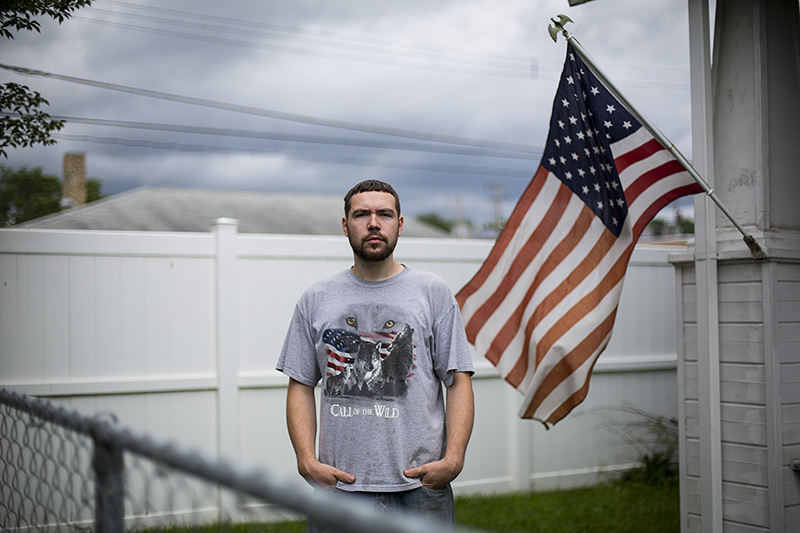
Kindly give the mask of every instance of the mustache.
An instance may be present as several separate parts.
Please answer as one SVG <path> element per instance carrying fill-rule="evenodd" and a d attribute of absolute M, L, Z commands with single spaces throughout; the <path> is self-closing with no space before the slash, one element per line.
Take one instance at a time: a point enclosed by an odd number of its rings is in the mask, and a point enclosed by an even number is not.
<path fill-rule="evenodd" d="M 376 238 L 380 239 L 381 241 L 386 242 L 387 240 L 384 236 L 379 233 L 370 233 L 369 235 L 365 236 L 362 240 L 362 242 L 366 242 L 371 239 Z"/>

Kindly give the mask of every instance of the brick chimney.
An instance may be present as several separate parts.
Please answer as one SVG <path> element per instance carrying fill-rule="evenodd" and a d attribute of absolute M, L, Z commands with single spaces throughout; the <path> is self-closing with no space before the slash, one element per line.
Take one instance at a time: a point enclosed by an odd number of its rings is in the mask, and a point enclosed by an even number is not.
<path fill-rule="evenodd" d="M 86 204 L 87 196 L 86 169 L 86 159 L 84 153 L 66 153 L 63 158 L 62 193 L 61 205 L 62 209 L 79 206 Z"/>

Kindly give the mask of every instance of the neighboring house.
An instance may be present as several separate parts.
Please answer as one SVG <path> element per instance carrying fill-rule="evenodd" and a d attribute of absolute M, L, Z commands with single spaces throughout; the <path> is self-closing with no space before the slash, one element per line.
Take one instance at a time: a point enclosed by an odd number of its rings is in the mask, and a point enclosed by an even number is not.
<path fill-rule="evenodd" d="M 316 235 L 342 235 L 343 197 L 336 195 L 324 195 L 159 187 L 145 186 L 17 225 L 18 228 L 152 231 L 207 232 L 212 221 L 221 217 L 239 219 L 239 233 L 295 234 Z M 446 233 L 410 217 L 405 217 L 404 235 L 414 237 L 447 237 Z"/>

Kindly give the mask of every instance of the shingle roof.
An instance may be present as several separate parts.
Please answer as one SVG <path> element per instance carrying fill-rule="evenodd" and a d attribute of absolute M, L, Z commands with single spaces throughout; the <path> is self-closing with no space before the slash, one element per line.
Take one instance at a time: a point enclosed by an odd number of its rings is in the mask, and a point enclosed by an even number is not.
<path fill-rule="evenodd" d="M 222 217 L 239 219 L 239 233 L 263 233 L 341 235 L 342 198 L 334 195 L 324 195 L 155 187 L 143 187 L 123 193 L 117 194 L 89 204 L 19 224 L 17 227 L 51 229 L 87 229 L 100 230 L 208 232 L 212 220 Z M 405 217 L 404 235 L 416 237 L 445 237 L 445 233 L 409 217 Z"/>

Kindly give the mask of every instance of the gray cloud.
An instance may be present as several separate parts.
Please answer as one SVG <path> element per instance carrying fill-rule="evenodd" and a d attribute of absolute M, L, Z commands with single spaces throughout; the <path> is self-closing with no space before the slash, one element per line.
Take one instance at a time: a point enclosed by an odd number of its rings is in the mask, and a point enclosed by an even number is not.
<path fill-rule="evenodd" d="M 602 0 L 570 8 L 564 0 L 491 2 L 482 0 L 442 1 L 241 1 L 225 3 L 204 0 L 163 2 L 99 0 L 62 25 L 45 23 L 41 34 L 22 34 L 3 44 L 3 62 L 62 74 L 225 102 L 380 126 L 538 146 L 543 145 L 564 48 L 563 38 L 555 46 L 545 31 L 549 17 L 563 11 L 575 19 L 574 33 L 635 103 L 682 149 L 689 151 L 688 33 L 685 1 L 661 0 L 643 4 L 634 0 Z M 492 218 L 491 185 L 504 187 L 503 209 L 508 214 L 538 165 L 538 158 L 520 160 L 329 145 L 316 145 L 71 124 L 62 132 L 68 136 L 53 147 L 15 150 L 3 164 L 40 167 L 59 175 L 64 151 L 86 151 L 90 176 L 102 178 L 104 190 L 111 193 L 146 184 L 240 189 L 342 193 L 359 178 L 378 176 L 393 182 L 405 197 L 404 212 L 411 214 L 434 210 L 453 217 L 459 196 L 464 214 L 480 222 Z M 373 139 L 387 138 L 165 101 L 0 71 L 0 81 L 23 81 L 49 98 L 51 114 L 83 117 Z M 207 14 L 205 21 L 177 11 Z M 248 22 L 223 21 L 223 16 Z"/>

